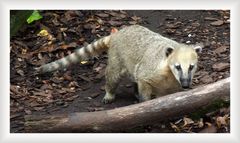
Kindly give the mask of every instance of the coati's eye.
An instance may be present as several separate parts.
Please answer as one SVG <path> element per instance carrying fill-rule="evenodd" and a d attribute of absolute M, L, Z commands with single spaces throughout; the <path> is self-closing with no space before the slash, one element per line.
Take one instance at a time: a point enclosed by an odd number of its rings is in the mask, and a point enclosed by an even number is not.
<path fill-rule="evenodd" d="M 181 70 L 181 68 L 180 64 L 175 64 L 175 68 L 179 71 Z"/>
<path fill-rule="evenodd" d="M 190 64 L 189 68 L 190 72 L 194 67 L 194 64 Z"/>

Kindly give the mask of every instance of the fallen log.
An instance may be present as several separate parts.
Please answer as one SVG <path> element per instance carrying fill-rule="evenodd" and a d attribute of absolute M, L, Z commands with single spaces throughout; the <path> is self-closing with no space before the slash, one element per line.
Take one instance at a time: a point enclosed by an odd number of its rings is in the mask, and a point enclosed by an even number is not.
<path fill-rule="evenodd" d="M 230 77 L 225 79 L 208 85 L 203 86 L 187 91 L 175 93 L 137 104 L 132 105 L 110 110 L 101 111 L 93 112 L 83 112 L 67 114 L 55 115 L 46 115 L 42 116 L 26 115 L 25 118 L 25 132 L 116 132 L 123 131 L 135 127 L 139 125 L 147 125 L 164 120 L 172 117 L 176 117 L 182 115 L 187 114 L 210 104 L 219 99 L 228 100 L 230 99 Z"/>

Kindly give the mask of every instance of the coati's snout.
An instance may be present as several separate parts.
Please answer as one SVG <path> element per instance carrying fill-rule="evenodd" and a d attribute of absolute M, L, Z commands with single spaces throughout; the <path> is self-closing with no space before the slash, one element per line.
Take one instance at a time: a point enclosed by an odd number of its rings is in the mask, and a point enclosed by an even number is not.
<path fill-rule="evenodd" d="M 186 89 L 190 88 L 191 82 L 191 80 L 186 78 L 180 78 L 180 83 L 183 89 Z"/>

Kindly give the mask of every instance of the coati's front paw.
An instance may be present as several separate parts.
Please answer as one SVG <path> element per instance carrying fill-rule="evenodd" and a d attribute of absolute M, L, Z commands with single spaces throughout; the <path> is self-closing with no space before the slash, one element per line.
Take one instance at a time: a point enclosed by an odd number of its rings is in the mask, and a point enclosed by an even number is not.
<path fill-rule="evenodd" d="M 149 96 L 140 95 L 138 96 L 139 98 L 138 97 L 139 102 L 143 102 L 146 101 L 151 100 L 151 96 Z"/>
<path fill-rule="evenodd" d="M 113 95 L 108 93 L 107 92 L 102 100 L 103 103 L 105 104 L 112 103 L 115 99 L 115 95 Z"/>
<path fill-rule="evenodd" d="M 140 102 L 141 98 L 139 95 L 140 94 L 135 93 L 134 95 L 139 102 Z"/>

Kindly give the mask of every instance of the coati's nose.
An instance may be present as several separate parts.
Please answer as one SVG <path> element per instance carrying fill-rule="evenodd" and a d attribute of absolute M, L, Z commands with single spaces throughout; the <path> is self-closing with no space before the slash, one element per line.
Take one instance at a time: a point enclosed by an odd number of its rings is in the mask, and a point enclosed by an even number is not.
<path fill-rule="evenodd" d="M 190 83 L 188 79 L 180 79 L 181 84 L 182 88 L 186 89 L 190 88 Z"/>
<path fill-rule="evenodd" d="M 182 88 L 187 89 L 191 86 L 188 85 L 182 85 Z"/>

